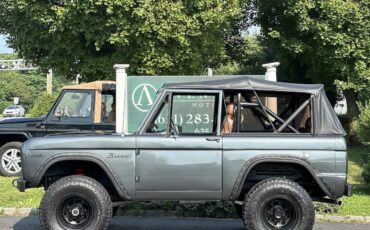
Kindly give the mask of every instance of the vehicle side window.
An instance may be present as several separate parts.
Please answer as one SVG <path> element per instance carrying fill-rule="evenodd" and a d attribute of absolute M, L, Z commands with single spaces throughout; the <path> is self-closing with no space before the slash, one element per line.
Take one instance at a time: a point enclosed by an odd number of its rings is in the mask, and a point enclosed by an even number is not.
<path fill-rule="evenodd" d="M 169 96 L 167 95 L 162 103 L 159 107 L 159 109 L 154 117 L 154 118 L 149 125 L 149 126 L 146 131 L 146 133 L 159 134 L 166 134 L 168 126 L 168 122 L 169 104 L 169 99 L 168 101 Z"/>
<path fill-rule="evenodd" d="M 71 92 L 65 92 L 62 98 L 54 111 L 54 117 L 67 118 L 87 118 L 91 117 L 92 105 L 92 93 L 90 92 L 75 92 L 69 91 Z"/>
<path fill-rule="evenodd" d="M 311 98 L 309 94 L 297 93 L 271 92 L 261 92 L 245 91 L 243 92 L 225 92 L 224 105 L 224 110 L 223 112 L 224 118 L 221 131 L 223 134 L 232 133 L 246 133 L 250 132 L 267 133 L 312 133 L 311 116 L 312 116 L 311 109 Z"/>
<path fill-rule="evenodd" d="M 113 113 L 115 113 L 115 110 L 114 105 L 115 107 L 114 100 L 114 96 L 111 94 L 103 94 L 102 97 L 102 121 L 105 122 L 115 122 L 111 119 L 108 118 L 113 117 Z"/>
<path fill-rule="evenodd" d="M 217 112 L 217 102 L 218 98 L 216 94 L 177 94 L 172 97 L 172 125 L 176 126 L 179 135 L 191 135 L 189 134 L 210 135 L 215 134 L 217 130 L 217 118 L 216 120 Z"/>

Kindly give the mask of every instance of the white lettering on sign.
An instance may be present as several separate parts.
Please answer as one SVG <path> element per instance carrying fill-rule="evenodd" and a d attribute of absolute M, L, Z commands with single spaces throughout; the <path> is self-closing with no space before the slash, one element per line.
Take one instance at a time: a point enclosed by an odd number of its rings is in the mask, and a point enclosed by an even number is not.
<path fill-rule="evenodd" d="M 154 94 L 155 96 L 157 91 L 155 87 L 149 84 L 144 83 L 137 86 L 134 90 L 132 96 L 132 102 L 136 109 L 137 109 L 142 112 L 148 112 L 148 111 L 150 107 L 153 104 L 154 100 Z"/>

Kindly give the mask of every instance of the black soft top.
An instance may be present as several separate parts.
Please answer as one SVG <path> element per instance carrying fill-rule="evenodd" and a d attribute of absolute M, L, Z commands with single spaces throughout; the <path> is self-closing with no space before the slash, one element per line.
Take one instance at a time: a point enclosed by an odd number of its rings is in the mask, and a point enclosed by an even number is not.
<path fill-rule="evenodd" d="M 314 96 L 313 104 L 315 117 L 314 118 L 314 129 L 316 134 L 321 135 L 346 135 L 346 134 L 337 116 L 326 95 L 322 84 L 300 84 L 270 81 L 257 79 L 245 76 L 229 78 L 224 79 L 186 83 L 166 84 L 162 87 L 165 89 L 210 89 L 217 90 L 215 89 L 228 90 L 254 90 L 259 91 L 282 92 L 307 93 Z"/>

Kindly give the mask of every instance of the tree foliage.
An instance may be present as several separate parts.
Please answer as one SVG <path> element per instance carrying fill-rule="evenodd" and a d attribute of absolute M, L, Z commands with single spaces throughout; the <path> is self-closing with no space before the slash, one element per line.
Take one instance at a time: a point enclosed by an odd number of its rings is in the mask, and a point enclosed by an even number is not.
<path fill-rule="evenodd" d="M 57 98 L 58 94 L 55 94 L 51 95 L 45 92 L 38 96 L 29 113 L 31 117 L 38 117 L 43 115 L 47 115 L 51 108 Z"/>
<path fill-rule="evenodd" d="M 59 73 L 71 75 L 78 73 L 83 75 L 85 81 L 100 78 L 106 78 L 113 75 L 112 64 L 121 63 L 127 63 L 131 65 L 128 71 L 132 74 L 145 74 L 149 75 L 164 74 L 194 74 L 202 72 L 207 66 L 217 66 L 225 55 L 225 45 L 224 41 L 225 33 L 229 32 L 231 22 L 240 18 L 240 6 L 246 1 L 240 0 L 200 0 L 196 1 L 190 0 L 171 1 L 167 0 L 87 0 L 83 1 L 61 0 L 32 0 L 1 0 L 0 5 L 0 22 L 1 32 L 9 35 L 9 44 L 22 56 L 45 68 L 53 68 Z"/>
<path fill-rule="evenodd" d="M 216 68 L 214 72 L 217 74 L 235 75 L 246 74 L 255 75 L 259 74 L 263 75 L 266 70 L 262 66 L 262 64 L 273 61 L 273 57 L 270 53 L 270 50 L 267 45 L 263 37 L 257 34 L 237 33 L 227 37 L 227 42 L 226 46 L 227 58 L 222 65 Z"/>
<path fill-rule="evenodd" d="M 368 103 L 367 103 L 364 105 L 360 104 L 360 114 L 355 124 L 355 131 L 361 141 L 365 144 L 369 142 L 370 142 L 370 104 Z M 370 168 L 370 160 L 369 162 L 369 170 Z M 369 172 L 370 174 L 370 169 Z"/>
<path fill-rule="evenodd" d="M 46 74 L 38 71 L 33 71 L 29 72 L 25 71 L 0 71 L 0 113 L 6 107 L 13 104 L 14 97 L 19 97 L 20 99 L 19 103 L 25 107 L 27 113 L 30 108 L 32 107 L 35 102 L 35 99 L 39 97 L 43 92 L 46 92 Z M 61 87 L 67 83 L 65 79 L 59 76 L 55 76 L 53 80 L 53 91 L 58 92 L 61 88 Z M 16 55 L 0 55 L 0 59 L 5 59 L 16 58 Z"/>
<path fill-rule="evenodd" d="M 370 72 L 369 68 L 370 60 L 370 0 L 284 0 L 280 1 L 258 0 L 249 0 L 247 7 L 248 16 L 245 22 L 251 24 L 255 23 L 261 25 L 261 31 L 268 41 L 269 45 L 273 48 L 282 64 L 280 73 L 284 73 L 281 79 L 305 82 L 316 82 L 325 83 L 329 87 L 335 83 L 344 90 L 350 89 L 363 95 L 369 94 L 370 88 Z"/>

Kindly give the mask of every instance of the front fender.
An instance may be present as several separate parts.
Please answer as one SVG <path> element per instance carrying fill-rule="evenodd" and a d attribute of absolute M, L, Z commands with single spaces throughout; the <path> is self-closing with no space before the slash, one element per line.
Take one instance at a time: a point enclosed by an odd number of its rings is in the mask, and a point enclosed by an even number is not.
<path fill-rule="evenodd" d="M 132 196 L 126 188 L 121 181 L 119 176 L 112 167 L 110 167 L 109 163 L 99 155 L 93 153 L 87 152 L 68 152 L 66 153 L 59 153 L 54 155 L 50 157 L 44 161 L 42 163 L 38 168 L 38 169 L 32 178 L 29 182 L 29 187 L 38 187 L 43 177 L 48 169 L 53 165 L 58 162 L 67 161 L 88 161 L 96 164 L 100 166 L 109 177 L 118 193 L 123 199 L 127 200 L 131 200 Z"/>

